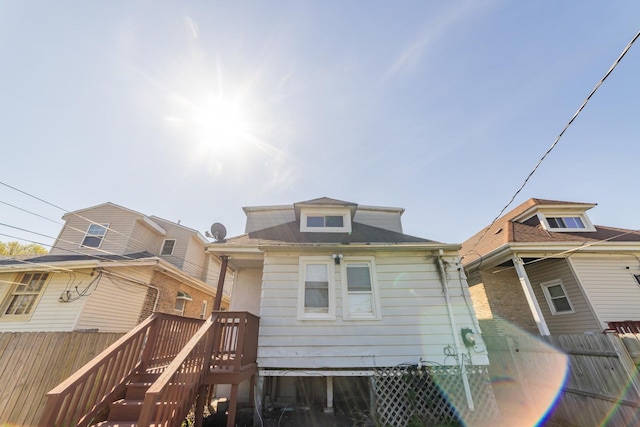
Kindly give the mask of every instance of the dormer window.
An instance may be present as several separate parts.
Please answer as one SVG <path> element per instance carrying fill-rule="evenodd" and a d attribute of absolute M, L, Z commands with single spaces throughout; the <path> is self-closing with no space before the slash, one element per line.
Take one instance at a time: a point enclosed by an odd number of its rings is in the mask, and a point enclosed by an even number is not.
<path fill-rule="evenodd" d="M 304 209 L 301 211 L 300 224 L 300 232 L 351 232 L 351 219 L 349 209 L 337 208 L 331 208 L 319 209 Z"/>
<path fill-rule="evenodd" d="M 584 229 L 585 227 L 580 217 L 548 217 L 546 218 L 550 228 L 555 229 Z"/>
<path fill-rule="evenodd" d="M 593 231 L 596 230 L 585 215 L 562 215 L 546 214 L 541 216 L 545 219 L 541 222 L 544 228 L 550 231 L 557 232 Z"/>

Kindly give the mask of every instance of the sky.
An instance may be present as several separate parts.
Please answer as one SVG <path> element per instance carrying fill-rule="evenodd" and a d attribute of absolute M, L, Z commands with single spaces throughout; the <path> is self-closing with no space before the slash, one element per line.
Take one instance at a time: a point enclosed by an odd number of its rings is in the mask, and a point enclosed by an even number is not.
<path fill-rule="evenodd" d="M 61 228 L 63 213 L 109 202 L 183 224 L 204 233 L 214 221 L 224 223 L 230 237 L 244 233 L 244 206 L 281 205 L 327 196 L 364 205 L 402 207 L 404 233 L 448 243 L 460 243 L 490 223 L 498 215 L 589 94 L 640 29 L 640 3 L 635 0 L 602 1 L 365 1 L 113 1 L 105 2 L 0 0 L 0 241 L 17 240 L 51 245 Z M 588 214 L 595 224 L 640 229 L 637 162 L 640 157 L 640 41 L 636 43 L 606 80 L 509 208 L 532 197 L 598 203 Z"/>

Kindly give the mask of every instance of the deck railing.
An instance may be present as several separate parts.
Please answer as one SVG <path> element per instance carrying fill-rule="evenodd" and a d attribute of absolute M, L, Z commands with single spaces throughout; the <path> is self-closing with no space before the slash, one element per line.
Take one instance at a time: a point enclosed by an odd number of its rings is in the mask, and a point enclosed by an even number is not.
<path fill-rule="evenodd" d="M 47 400 L 39 425 L 40 427 L 65 426 L 89 426 L 104 409 L 124 391 L 125 384 L 133 374 L 141 369 L 160 369 L 161 365 L 174 358 L 204 321 L 165 314 L 154 314 L 97 356 L 90 362 L 48 393 Z"/>
<path fill-rule="evenodd" d="M 259 317 L 247 312 L 222 312 L 214 312 L 217 314 L 216 323 L 221 326 L 215 328 L 214 344 L 211 361 L 211 367 L 212 371 L 219 370 L 227 370 L 238 371 L 243 366 L 256 362 L 259 324 Z"/>
<path fill-rule="evenodd" d="M 138 423 L 139 426 L 153 425 L 158 426 L 179 426 L 190 410 L 196 398 L 199 387 L 207 373 L 207 361 L 212 350 L 214 325 L 218 325 L 214 314 L 200 328 L 148 390 L 145 394 L 144 402 Z"/>
<path fill-rule="evenodd" d="M 634 321 L 629 320 L 625 321 L 617 321 L 607 322 L 608 328 L 603 332 L 614 332 L 620 334 L 630 333 L 633 334 L 640 334 L 640 321 Z"/>

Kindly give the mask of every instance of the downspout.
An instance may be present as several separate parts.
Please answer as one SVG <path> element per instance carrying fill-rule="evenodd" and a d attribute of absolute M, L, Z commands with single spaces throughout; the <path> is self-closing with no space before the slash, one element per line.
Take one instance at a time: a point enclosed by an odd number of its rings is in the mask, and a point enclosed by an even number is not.
<path fill-rule="evenodd" d="M 214 305 L 212 311 L 216 311 L 220 310 L 221 303 L 223 294 L 223 290 L 227 269 L 228 261 L 230 257 L 224 255 L 220 256 L 221 262 L 221 267 L 218 282 L 215 301 L 214 300 Z"/>
<path fill-rule="evenodd" d="M 443 249 L 439 249 L 439 253 L 437 257 L 442 284 L 453 336 L 456 353 L 459 360 L 462 380 L 469 410 L 475 411 L 473 399 L 470 388 L 469 381 L 464 363 L 465 353 L 461 351 L 461 349 L 459 341 L 460 337 L 456 323 L 448 287 L 447 273 L 443 259 L 444 253 Z"/>

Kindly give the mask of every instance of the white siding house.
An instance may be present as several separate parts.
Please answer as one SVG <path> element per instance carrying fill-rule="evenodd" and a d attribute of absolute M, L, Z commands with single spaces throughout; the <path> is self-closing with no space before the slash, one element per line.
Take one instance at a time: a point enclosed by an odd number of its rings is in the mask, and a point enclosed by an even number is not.
<path fill-rule="evenodd" d="M 458 253 L 459 246 L 402 234 L 401 217 L 403 209 L 359 205 L 328 198 L 322 198 L 287 206 L 244 207 L 247 218 L 247 234 L 209 245 L 208 251 L 220 257 L 227 256 L 235 278 L 231 310 L 259 311 L 260 319 L 258 358 L 259 373 L 257 391 L 260 402 L 266 405 L 304 403 L 319 398 L 327 411 L 333 411 L 334 393 L 345 394 L 345 384 L 356 384 L 357 380 L 333 382 L 335 378 L 374 378 L 380 369 L 402 366 L 453 366 L 465 372 L 464 363 L 487 367 L 488 361 Z M 466 402 L 472 406 L 473 393 L 469 391 Z M 324 378 L 318 389 L 316 379 Z M 304 390 L 313 389 L 312 398 Z M 462 338 L 468 334 L 473 343 Z"/>

